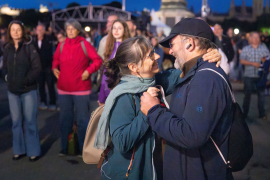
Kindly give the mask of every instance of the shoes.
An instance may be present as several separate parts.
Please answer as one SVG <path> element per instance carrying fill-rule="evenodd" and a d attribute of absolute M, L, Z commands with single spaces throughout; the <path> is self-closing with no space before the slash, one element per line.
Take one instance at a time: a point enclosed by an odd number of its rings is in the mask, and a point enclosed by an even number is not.
<path fill-rule="evenodd" d="M 29 156 L 29 161 L 32 162 L 34 162 L 38 160 L 39 158 L 39 156 L 31 156 L 30 158 Z"/>
<path fill-rule="evenodd" d="M 77 156 L 77 157 L 82 158 L 82 153 L 79 153 Z"/>
<path fill-rule="evenodd" d="M 49 105 L 48 109 L 50 110 L 48 111 L 56 111 L 56 106 L 54 105 Z"/>
<path fill-rule="evenodd" d="M 61 150 L 58 155 L 61 157 L 63 157 L 67 155 L 67 152 L 66 154 L 64 150 Z"/>
<path fill-rule="evenodd" d="M 19 155 L 14 155 L 12 159 L 14 160 L 18 160 L 25 156 L 26 156 L 26 154 L 23 154 Z"/>
<path fill-rule="evenodd" d="M 40 110 L 44 110 L 48 108 L 44 102 L 41 102 L 40 106 L 39 107 Z"/>

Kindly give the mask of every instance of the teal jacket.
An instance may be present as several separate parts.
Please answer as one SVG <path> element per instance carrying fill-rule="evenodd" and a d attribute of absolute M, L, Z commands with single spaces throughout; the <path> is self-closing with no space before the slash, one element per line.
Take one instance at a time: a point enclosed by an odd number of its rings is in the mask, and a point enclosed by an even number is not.
<path fill-rule="evenodd" d="M 140 98 L 142 94 L 134 94 L 135 104 L 131 94 L 125 94 L 117 98 L 117 99 L 111 111 L 110 118 L 110 133 L 112 140 L 113 146 L 108 154 L 108 157 L 105 159 L 101 168 L 102 179 L 105 180 L 109 179 L 114 180 L 122 180 L 126 179 L 137 180 L 158 180 L 154 162 L 153 155 L 155 148 L 155 134 L 147 123 L 147 118 L 140 110 Z M 175 86 L 179 84 L 181 80 L 180 75 L 181 71 L 177 70 L 172 70 L 170 71 L 165 71 L 156 75 L 156 78 L 165 89 L 166 94 L 170 94 Z M 127 178 L 126 174 L 130 165 L 134 148 L 135 147 L 134 159 L 129 172 L 129 177 Z"/>

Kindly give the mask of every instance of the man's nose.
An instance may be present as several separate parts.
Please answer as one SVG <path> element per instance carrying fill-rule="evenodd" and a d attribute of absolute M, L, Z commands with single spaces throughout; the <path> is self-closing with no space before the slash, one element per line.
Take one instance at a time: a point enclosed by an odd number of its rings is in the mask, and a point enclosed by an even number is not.
<path fill-rule="evenodd" d="M 173 52 L 171 48 L 170 47 L 169 54 L 172 55 L 173 55 Z"/>

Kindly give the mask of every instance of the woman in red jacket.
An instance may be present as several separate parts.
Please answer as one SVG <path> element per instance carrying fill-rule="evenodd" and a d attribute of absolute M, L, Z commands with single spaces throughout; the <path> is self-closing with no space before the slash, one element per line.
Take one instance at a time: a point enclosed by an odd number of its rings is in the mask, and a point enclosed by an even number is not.
<path fill-rule="evenodd" d="M 54 74 L 58 80 L 57 85 L 58 94 L 59 94 L 58 98 L 60 110 L 61 146 L 62 150 L 60 151 L 59 156 L 65 156 L 67 153 L 67 146 L 68 136 L 72 131 L 74 114 L 75 114 L 78 131 L 79 148 L 82 153 L 85 134 L 90 117 L 89 106 L 90 101 L 89 96 L 91 93 L 91 74 L 97 71 L 102 64 L 102 60 L 97 53 L 94 47 L 81 36 L 79 35 L 82 31 L 82 28 L 79 22 L 73 19 L 69 19 L 65 24 L 65 27 L 67 35 L 65 42 L 59 44 L 54 55 L 52 69 Z"/>

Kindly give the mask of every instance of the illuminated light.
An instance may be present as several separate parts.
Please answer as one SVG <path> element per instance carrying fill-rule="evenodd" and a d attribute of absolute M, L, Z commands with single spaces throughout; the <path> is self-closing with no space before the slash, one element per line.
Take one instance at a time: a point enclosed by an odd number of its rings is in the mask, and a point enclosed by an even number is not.
<path fill-rule="evenodd" d="M 86 26 L 85 29 L 86 32 L 90 32 L 91 28 L 88 26 Z"/>
<path fill-rule="evenodd" d="M 234 28 L 234 34 L 237 35 L 238 35 L 240 31 L 238 31 L 240 30 L 236 28 L 235 30 Z"/>

